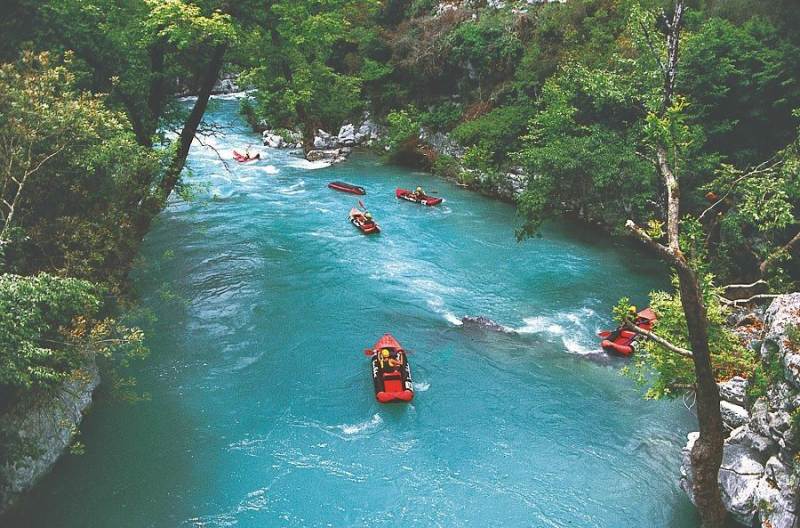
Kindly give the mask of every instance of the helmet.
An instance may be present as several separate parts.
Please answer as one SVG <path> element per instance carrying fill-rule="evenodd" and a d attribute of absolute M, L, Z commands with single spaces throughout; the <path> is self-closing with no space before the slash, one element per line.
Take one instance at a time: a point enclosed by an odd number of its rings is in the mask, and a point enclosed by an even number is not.
<path fill-rule="evenodd" d="M 423 189 L 422 188 L 418 186 L 416 189 L 417 194 L 418 193 L 422 193 L 423 191 Z"/>
<path fill-rule="evenodd" d="M 366 212 L 364 216 L 366 217 L 364 218 L 371 219 L 372 217 L 372 216 L 370 212 Z"/>
<path fill-rule="evenodd" d="M 629 307 L 630 314 L 631 312 L 632 314 L 637 312 L 637 310 L 636 306 L 633 306 L 633 305 Z"/>
<path fill-rule="evenodd" d="M 390 356 L 390 351 L 387 349 L 383 349 L 381 352 L 382 357 L 387 358 Z"/>

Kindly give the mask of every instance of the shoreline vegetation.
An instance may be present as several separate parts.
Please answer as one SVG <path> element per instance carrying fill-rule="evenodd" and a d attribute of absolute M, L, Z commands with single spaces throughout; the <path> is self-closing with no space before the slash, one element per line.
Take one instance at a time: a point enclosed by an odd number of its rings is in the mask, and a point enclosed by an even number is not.
<path fill-rule="evenodd" d="M 799 397 L 797 324 L 800 272 L 800 14 L 792 1 L 685 2 L 681 0 L 568 0 L 564 2 L 387 0 L 237 2 L 136 0 L 121 6 L 107 0 L 42 2 L 13 0 L 0 27 L 0 173 L 3 179 L 0 214 L 0 512 L 37 479 L 68 445 L 80 452 L 76 428 L 98 382 L 96 367 L 117 391 L 132 395 L 136 385 L 123 374 L 128 363 L 146 356 L 141 329 L 125 325 L 126 277 L 143 237 L 171 194 L 189 196 L 180 176 L 212 93 L 246 87 L 251 96 L 242 100 L 242 113 L 270 148 L 299 148 L 310 161 L 339 162 L 358 146 L 373 148 L 391 162 L 419 168 L 517 204 L 519 240 L 535 237 L 542 222 L 570 213 L 616 236 L 632 236 L 674 268 L 674 290 L 650 294 L 660 323 L 626 370 L 653 398 L 695 396 L 700 434 L 689 439 L 682 480 L 708 528 L 721 527 L 728 510 L 741 522 L 790 528 L 797 515 Z M 22 427 L 16 412 L 42 400 L 60 401 L 66 390 L 79 403 L 52 412 L 71 416 L 48 428 Z M 754 483 L 733 476 L 742 459 L 761 465 Z M 623 298 L 613 312 L 621 325 L 630 325 L 628 301 Z M 175 95 L 197 94 L 187 109 Z"/>

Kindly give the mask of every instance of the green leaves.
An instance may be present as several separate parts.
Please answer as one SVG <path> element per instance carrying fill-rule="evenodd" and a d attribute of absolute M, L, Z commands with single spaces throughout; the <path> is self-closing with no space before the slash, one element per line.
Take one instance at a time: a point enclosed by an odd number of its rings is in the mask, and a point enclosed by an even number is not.
<path fill-rule="evenodd" d="M 45 388 L 59 382 L 86 359 L 81 352 L 73 353 L 58 345 L 69 340 L 66 334 L 73 319 L 79 315 L 93 316 L 100 309 L 100 302 L 96 287 L 88 282 L 75 279 L 63 279 L 44 274 L 33 277 L 23 277 L 5 274 L 0 276 L 0 386 L 22 389 Z"/>
<path fill-rule="evenodd" d="M 217 11 L 205 16 L 199 6 L 179 0 L 144 0 L 150 11 L 145 24 L 149 31 L 157 38 L 164 37 L 179 50 L 185 50 L 196 46 L 201 43 L 214 45 L 230 43 L 236 39 L 236 34 L 230 16 Z"/>

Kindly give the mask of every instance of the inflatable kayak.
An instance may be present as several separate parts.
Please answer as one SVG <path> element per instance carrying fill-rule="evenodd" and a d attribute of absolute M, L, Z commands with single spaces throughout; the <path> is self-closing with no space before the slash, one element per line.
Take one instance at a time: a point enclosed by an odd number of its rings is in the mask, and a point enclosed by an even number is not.
<path fill-rule="evenodd" d="M 414 394 L 410 368 L 406 353 L 400 344 L 391 334 L 387 333 L 376 342 L 373 348 L 364 350 L 364 354 L 371 357 L 372 374 L 376 399 L 381 403 L 396 402 L 400 401 L 407 402 L 412 400 Z"/>
<path fill-rule="evenodd" d="M 615 331 L 603 331 L 598 334 L 602 339 L 601 346 L 606 352 L 618 354 L 624 356 L 630 356 L 635 350 L 635 344 L 642 335 L 619 326 Z M 657 319 L 656 315 L 650 308 L 646 308 L 637 314 L 634 324 L 644 330 L 651 331 Z"/>
<path fill-rule="evenodd" d="M 377 223 L 372 220 L 366 218 L 363 212 L 355 208 L 352 208 L 349 214 L 350 222 L 365 234 L 379 233 L 380 229 Z"/>
<path fill-rule="evenodd" d="M 398 188 L 396 191 L 396 198 L 403 199 L 412 202 L 427 206 L 432 206 L 440 204 L 443 200 L 443 198 L 437 197 L 432 197 L 427 195 L 417 196 L 414 192 L 407 190 Z"/>
<path fill-rule="evenodd" d="M 253 156 L 249 156 L 238 152 L 235 150 L 233 152 L 233 156 L 236 161 L 242 163 L 253 161 L 260 160 L 260 153 L 257 153 Z"/>
<path fill-rule="evenodd" d="M 331 189 L 343 192 L 359 195 L 364 195 L 367 193 L 363 187 L 357 186 L 348 183 L 337 181 L 328 183 L 328 187 Z"/>

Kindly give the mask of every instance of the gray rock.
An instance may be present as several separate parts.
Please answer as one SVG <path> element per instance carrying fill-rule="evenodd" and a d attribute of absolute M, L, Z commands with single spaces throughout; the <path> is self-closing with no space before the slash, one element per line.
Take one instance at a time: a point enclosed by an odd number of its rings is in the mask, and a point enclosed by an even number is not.
<path fill-rule="evenodd" d="M 723 422 L 728 429 L 732 430 L 749 423 L 750 416 L 746 409 L 738 405 L 723 400 L 720 403 L 720 409 Z"/>
<path fill-rule="evenodd" d="M 733 430 L 727 441 L 731 444 L 740 444 L 757 452 L 765 458 L 775 450 L 777 446 L 772 438 L 759 435 L 752 431 L 747 424 Z"/>
<path fill-rule="evenodd" d="M 275 134 L 270 131 L 265 131 L 263 134 L 263 144 L 271 148 L 285 148 L 287 145 L 283 137 L 279 135 Z"/>
<path fill-rule="evenodd" d="M 681 454 L 680 479 L 679 484 L 691 501 L 694 503 L 693 484 L 693 468 L 691 462 L 691 452 L 695 443 L 699 437 L 699 432 L 690 432 L 687 436 L 687 442 L 683 449 Z"/>
<path fill-rule="evenodd" d="M 351 147 L 356 145 L 356 135 L 355 128 L 353 124 L 347 124 L 342 126 L 338 134 L 338 140 L 339 144 L 344 146 Z"/>
<path fill-rule="evenodd" d="M 338 138 L 333 136 L 326 132 L 320 129 L 314 139 L 314 148 L 318 150 L 330 150 L 335 149 L 338 145 Z"/>
<path fill-rule="evenodd" d="M 765 317 L 767 325 L 767 334 L 762 347 L 762 358 L 771 348 L 779 353 L 784 365 L 787 381 L 796 389 L 800 389 L 800 351 L 793 349 L 786 335 L 787 328 L 791 326 L 800 327 L 800 292 L 777 297 L 766 310 Z"/>
<path fill-rule="evenodd" d="M 762 525 L 772 528 L 795 528 L 797 524 L 797 484 L 791 474 L 789 468 L 776 457 L 772 457 L 767 461 L 764 472 L 755 492 L 755 503 Z"/>
<path fill-rule="evenodd" d="M 349 149 L 337 149 L 311 150 L 305 156 L 308 161 L 317 162 L 338 163 L 346 160 L 349 153 Z"/>
<path fill-rule="evenodd" d="M 100 380 L 96 365 L 92 360 L 51 394 L 31 401 L 24 401 L 6 413 L 3 419 L 3 427 L 18 434 L 21 441 L 31 443 L 35 455 L 11 462 L 0 468 L 0 513 L 6 510 L 20 495 L 28 490 L 49 470 L 70 444 L 85 411 L 92 402 L 92 395 Z"/>
<path fill-rule="evenodd" d="M 732 513 L 739 522 L 748 525 L 752 523 L 756 510 L 755 492 L 764 471 L 764 467 L 761 462 L 759 454 L 741 445 L 733 444 L 726 444 L 724 448 L 723 459 L 720 469 L 719 480 L 723 503 L 728 511 Z"/>
<path fill-rule="evenodd" d="M 768 417 L 769 410 L 768 401 L 764 398 L 759 398 L 754 404 L 750 412 L 751 418 L 749 424 L 749 428 L 755 433 L 761 436 L 770 437 L 769 416 Z"/>
<path fill-rule="evenodd" d="M 733 404 L 744 407 L 747 403 L 747 393 L 748 381 L 742 377 L 736 376 L 727 381 L 719 384 L 719 392 L 722 399 Z"/>

